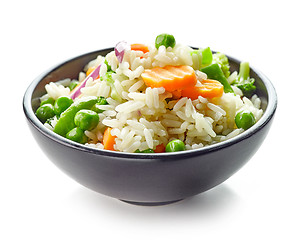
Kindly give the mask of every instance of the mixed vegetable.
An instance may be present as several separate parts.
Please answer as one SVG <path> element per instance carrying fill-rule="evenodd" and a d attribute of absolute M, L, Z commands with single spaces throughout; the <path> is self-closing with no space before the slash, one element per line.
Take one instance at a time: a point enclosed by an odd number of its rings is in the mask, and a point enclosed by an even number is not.
<path fill-rule="evenodd" d="M 141 76 L 144 82 L 147 87 L 156 88 L 163 87 L 167 92 L 171 93 L 172 99 L 179 99 L 183 96 L 194 100 L 201 96 L 205 98 L 219 98 L 225 93 L 234 93 L 233 86 L 235 86 L 242 90 L 244 96 L 251 97 L 256 89 L 253 78 L 249 76 L 250 68 L 248 62 L 241 62 L 238 75 L 233 81 L 229 81 L 230 73 L 229 59 L 222 53 L 213 53 L 209 47 L 207 48 L 198 49 L 190 52 L 193 60 L 193 66 L 182 65 L 176 66 L 169 65 L 162 67 L 154 67 L 149 69 L 145 69 Z M 51 124 L 51 120 L 55 117 L 57 120 L 53 129 L 54 132 L 73 141 L 84 144 L 88 142 L 88 138 L 84 132 L 95 128 L 100 121 L 98 113 L 104 112 L 99 106 L 109 104 L 104 97 L 90 97 L 80 99 L 81 89 L 84 88 L 89 79 L 99 79 L 106 82 L 111 88 L 111 98 L 120 102 L 122 101 L 121 97 L 117 91 L 112 76 L 113 72 L 106 60 L 104 62 L 107 68 L 106 74 L 100 77 L 100 71 L 101 65 L 89 68 L 86 73 L 86 78 L 80 82 L 76 80 L 71 81 L 68 87 L 71 91 L 70 96 L 62 96 L 56 99 L 49 98 L 40 103 L 40 107 L 36 111 L 36 115 L 41 122 Z M 186 150 L 185 145 L 183 141 L 176 139 L 171 141 L 165 146 L 162 144 L 156 146 L 155 149 L 137 150 L 136 153 L 176 152 Z M 149 47 L 143 44 L 133 44 L 129 45 L 125 42 L 119 42 L 115 48 L 115 54 L 120 64 L 123 60 L 125 51 L 128 49 L 145 53 L 149 52 Z M 237 113 L 235 119 L 235 125 L 239 128 L 246 130 L 255 124 L 256 120 L 251 112 L 244 111 Z M 175 36 L 168 34 L 161 34 L 156 37 L 155 44 L 156 50 L 162 46 L 166 48 L 174 48 L 176 44 Z M 114 150 L 115 140 L 116 136 L 112 136 L 112 127 L 107 127 L 103 133 L 102 144 L 106 150 Z M 198 81 L 196 74 L 196 69 L 207 75 L 207 79 Z"/>

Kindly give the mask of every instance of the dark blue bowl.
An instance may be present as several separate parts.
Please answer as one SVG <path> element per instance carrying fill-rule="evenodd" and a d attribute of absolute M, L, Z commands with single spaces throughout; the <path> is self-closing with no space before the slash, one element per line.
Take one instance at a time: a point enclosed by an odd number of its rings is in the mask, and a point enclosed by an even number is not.
<path fill-rule="evenodd" d="M 57 65 L 42 74 L 33 81 L 25 93 L 23 101 L 23 108 L 32 133 L 38 144 L 52 162 L 64 172 L 79 183 L 99 193 L 136 204 L 147 205 L 159 205 L 173 202 L 190 197 L 208 190 L 225 181 L 242 167 L 255 153 L 260 147 L 270 128 L 277 105 L 277 96 L 274 88 L 269 79 L 257 70 L 251 66 L 251 76 L 256 79 L 257 93 L 262 101 L 263 116 L 254 126 L 237 136 L 229 140 L 199 149 L 173 153 L 147 154 L 135 153 L 125 153 L 94 149 L 71 141 L 56 134 L 45 127 L 36 117 L 34 113 L 39 104 L 39 97 L 46 93 L 44 88 L 47 83 L 65 78 L 77 78 L 78 74 L 89 61 L 100 55 L 105 55 L 114 49 L 110 48 L 89 53 L 74 58 Z M 239 69 L 240 62 L 234 58 L 229 57 L 232 72 Z"/>

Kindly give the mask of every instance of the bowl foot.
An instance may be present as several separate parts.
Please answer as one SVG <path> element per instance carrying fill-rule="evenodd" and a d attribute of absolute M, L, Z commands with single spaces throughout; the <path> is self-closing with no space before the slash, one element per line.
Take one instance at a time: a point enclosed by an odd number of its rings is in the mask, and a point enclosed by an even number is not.
<path fill-rule="evenodd" d="M 178 202 L 184 200 L 182 199 L 172 201 L 158 202 L 138 202 L 125 200 L 119 199 L 119 200 L 129 204 L 141 206 L 159 206 L 171 204 Z"/>

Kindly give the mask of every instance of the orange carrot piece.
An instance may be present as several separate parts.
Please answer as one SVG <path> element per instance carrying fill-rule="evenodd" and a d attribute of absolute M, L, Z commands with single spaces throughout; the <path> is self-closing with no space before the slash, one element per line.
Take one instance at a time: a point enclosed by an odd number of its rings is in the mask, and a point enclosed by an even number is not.
<path fill-rule="evenodd" d="M 162 143 L 158 145 L 157 145 L 154 151 L 156 153 L 160 153 L 165 152 L 165 147 L 163 143 Z"/>
<path fill-rule="evenodd" d="M 166 91 L 172 92 L 186 88 L 194 86 L 197 82 L 197 81 L 194 69 L 191 67 L 186 65 L 174 66 L 169 65 L 164 67 L 155 67 L 151 69 L 146 69 L 141 75 L 146 85 L 146 86 L 154 88 L 164 87 Z"/>
<path fill-rule="evenodd" d="M 95 66 L 88 68 L 87 72 L 86 73 L 86 77 L 92 73 L 96 68 Z M 97 79 L 100 77 L 98 76 L 96 79 Z"/>
<path fill-rule="evenodd" d="M 131 50 L 138 51 L 143 51 L 141 52 L 145 53 L 149 52 L 149 50 L 148 46 L 144 45 L 145 44 L 141 44 L 135 43 L 137 44 L 131 44 Z"/>
<path fill-rule="evenodd" d="M 92 72 L 93 70 L 94 72 L 95 67 L 89 67 L 86 73 L 86 76 L 90 75 Z"/>
<path fill-rule="evenodd" d="M 181 97 L 181 91 L 183 90 L 178 90 L 171 92 L 172 94 L 172 98 L 175 99 L 180 99 Z"/>
<path fill-rule="evenodd" d="M 115 151 L 114 147 L 116 136 L 113 136 L 111 133 L 112 128 L 108 127 L 104 132 L 103 137 L 103 141 L 104 149 L 109 150 Z"/>
<path fill-rule="evenodd" d="M 197 85 L 193 87 L 186 88 L 181 91 L 181 96 L 190 98 L 193 100 L 197 99 L 199 95 L 200 96 L 203 96 L 201 97 L 208 98 L 221 97 L 223 93 L 223 86 L 220 82 L 216 80 L 206 79 L 207 80 L 202 80 L 201 83 L 203 85 Z"/>

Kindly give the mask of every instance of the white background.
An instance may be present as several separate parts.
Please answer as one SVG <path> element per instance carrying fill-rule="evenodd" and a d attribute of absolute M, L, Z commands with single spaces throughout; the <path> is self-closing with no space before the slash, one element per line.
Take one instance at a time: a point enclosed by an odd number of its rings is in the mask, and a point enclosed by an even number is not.
<path fill-rule="evenodd" d="M 297 239 L 298 192 L 297 121 L 298 66 L 297 8 L 296 1 L 186 1 L 86 1 L 28 1 L 1 1 L 0 6 L 1 42 L 0 46 L 1 86 L 0 90 L 1 106 L 1 115 L 0 218 L 0 239 L 159 239 Z M 112 47 L 120 40 L 149 43 L 154 41 L 156 36 L 164 31 L 175 36 L 177 42 L 198 47 L 210 47 L 249 62 L 260 70 L 271 79 L 277 91 L 279 100 L 275 119 L 267 138 L 259 150 L 247 165 L 221 185 L 207 192 L 175 204 L 159 207 L 142 207 L 130 205 L 94 192 L 83 187 L 65 175 L 48 160 L 38 147 L 28 128 L 22 108 L 22 97 L 29 83 L 43 71 L 60 62 L 83 53 L 107 47 Z"/>

